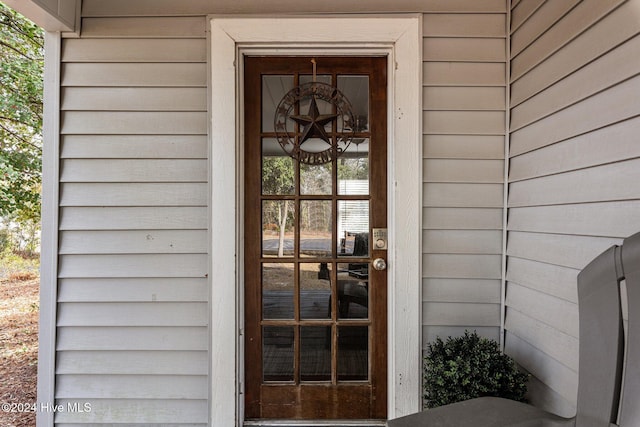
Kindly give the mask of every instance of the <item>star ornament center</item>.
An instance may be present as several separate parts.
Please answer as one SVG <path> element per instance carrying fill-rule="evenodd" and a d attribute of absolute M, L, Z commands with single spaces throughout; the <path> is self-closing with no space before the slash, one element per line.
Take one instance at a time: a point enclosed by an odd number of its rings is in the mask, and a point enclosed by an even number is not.
<path fill-rule="evenodd" d="M 304 164 L 322 164 L 330 162 L 344 152 L 353 138 L 353 114 L 351 104 L 341 91 L 328 84 L 319 82 L 311 82 L 296 87 L 289 91 L 278 104 L 274 118 L 274 126 L 277 140 L 284 151 L 290 156 Z M 329 103 L 333 114 L 320 114 L 318 102 Z M 307 114 L 293 114 L 296 110 L 300 111 L 300 104 L 309 100 L 309 106 Z M 325 142 L 325 147 L 318 148 L 318 144 L 310 143 L 308 147 L 303 147 L 304 142 L 318 140 Z M 332 123 L 332 130 L 328 133 L 325 126 Z M 296 132 L 294 122 L 298 125 L 300 132 Z"/>

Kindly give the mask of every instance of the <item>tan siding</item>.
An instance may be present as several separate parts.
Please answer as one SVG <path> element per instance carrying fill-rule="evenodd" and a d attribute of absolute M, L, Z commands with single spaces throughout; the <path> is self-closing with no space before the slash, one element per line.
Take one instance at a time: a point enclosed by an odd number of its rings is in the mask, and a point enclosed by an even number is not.
<path fill-rule="evenodd" d="M 509 209 L 509 230 L 550 233 L 569 234 L 576 234 L 590 236 L 603 236 L 625 238 L 637 231 L 637 223 L 640 216 L 640 200 L 612 202 L 533 207 L 513 208 Z"/>
<path fill-rule="evenodd" d="M 564 398 L 569 401 L 574 400 L 577 393 L 578 381 L 577 372 L 563 365 L 536 348 L 527 342 L 512 334 L 508 334 L 505 343 L 505 352 L 512 357 L 518 360 L 519 364 L 534 376 L 542 381 Z M 569 413 L 564 415 L 569 416 L 574 415 Z"/>
<path fill-rule="evenodd" d="M 526 179 L 595 166 L 640 157 L 640 146 L 635 139 L 640 122 L 638 117 L 581 135 L 547 147 L 543 150 L 536 150 L 514 157 L 510 161 L 510 181 L 514 182 Z M 606 145 L 601 141 L 607 141 Z"/>
<path fill-rule="evenodd" d="M 425 159 L 423 165 L 423 182 L 448 182 L 471 183 L 502 183 L 504 179 L 504 160 L 486 160 L 466 159 L 462 160 L 454 159 Z"/>
<path fill-rule="evenodd" d="M 207 114 L 203 112 L 186 112 L 182 111 L 172 112 L 132 112 L 112 111 L 108 112 L 80 111 L 69 111 L 62 114 L 61 134 L 116 134 L 120 133 L 131 134 L 158 134 L 162 135 L 181 134 L 207 134 Z"/>
<path fill-rule="evenodd" d="M 204 351 L 175 351 L 171 352 L 151 351 L 65 351 L 60 353 L 56 369 L 56 374 L 73 374 L 106 375 L 110 374 L 127 375 L 206 375 L 206 361 L 208 354 Z M 151 357 L 154 361 L 153 365 L 149 363 Z"/>
<path fill-rule="evenodd" d="M 109 351 L 155 350 L 160 351 L 208 351 L 207 327 L 80 327 L 75 326 L 58 328 L 57 345 L 57 351 L 98 351 L 102 350 Z"/>
<path fill-rule="evenodd" d="M 504 174 L 506 106 L 506 14 L 428 14 L 424 14 L 423 67 L 423 182 L 423 337 L 425 345 L 437 337 L 458 336 L 469 330 L 476 330 L 483 335 L 495 339 L 499 337 L 500 315 L 500 292 Z"/>
<path fill-rule="evenodd" d="M 507 307 L 506 329 L 513 334 L 530 343 L 534 343 L 539 350 L 547 354 L 559 362 L 568 367 L 575 369 L 578 365 L 578 339 L 568 334 L 562 332 L 540 321 L 526 315 L 513 308 Z"/>
<path fill-rule="evenodd" d="M 428 277 L 435 278 L 467 278 L 496 279 L 500 279 L 500 267 L 501 255 L 451 254 L 423 254 L 423 267 Z"/>
<path fill-rule="evenodd" d="M 500 254 L 502 249 L 502 232 L 499 230 L 425 230 L 423 233 L 423 253 L 445 253 L 476 254 Z"/>
<path fill-rule="evenodd" d="M 66 183 L 61 186 L 60 206 L 71 206 L 195 206 L 207 206 L 207 183 Z"/>
<path fill-rule="evenodd" d="M 166 38 L 200 38 L 205 31 L 206 18 L 201 16 L 197 17 L 133 17 L 117 19 L 101 18 L 84 18 L 82 22 L 82 38 L 111 38 L 150 37 L 157 38 L 161 37 Z"/>
<path fill-rule="evenodd" d="M 512 183 L 510 186 L 509 207 L 553 205 L 568 203 L 581 203 L 607 201 L 628 200 L 638 196 L 638 189 L 631 185 L 622 185 L 622 183 L 631 183 L 640 182 L 640 158 L 561 174 L 553 175 Z"/>
<path fill-rule="evenodd" d="M 173 63 L 186 62 L 206 62 L 206 39 L 198 39 L 66 39 L 63 45 L 62 62 L 80 62 L 84 63 L 101 62 L 113 62 L 117 63 L 130 62 L 147 62 L 156 63 L 169 62 Z"/>
<path fill-rule="evenodd" d="M 233 14 L 252 13 L 265 13 L 270 14 L 295 12 L 300 13 L 324 12 L 328 13 L 349 12 L 361 12 L 365 13 L 380 12 L 443 12 L 454 13 L 459 12 L 466 13 L 475 12 L 486 13 L 506 11 L 506 2 L 502 0 L 484 0 L 480 2 L 465 0 L 397 0 L 393 2 L 386 0 L 371 0 L 364 2 L 357 0 L 333 0 L 321 2 L 300 2 L 296 0 L 286 0 L 273 3 L 269 2 L 258 2 L 251 0 L 233 0 L 217 1 L 213 3 L 209 0 L 182 0 L 178 2 L 171 0 L 111 0 L 108 5 L 98 0 L 86 0 L 83 4 L 83 15 L 89 17 L 118 16 L 148 16 L 203 15 L 215 13 Z"/>
<path fill-rule="evenodd" d="M 60 221 L 60 230 L 122 230 L 141 229 L 145 230 L 168 229 L 207 229 L 207 207 L 202 207 L 77 207 L 61 208 Z"/>
<path fill-rule="evenodd" d="M 162 159 L 118 160 L 104 159 L 68 159 L 61 162 L 61 182 L 148 182 L 206 182 L 208 166 L 206 160 Z"/>
<path fill-rule="evenodd" d="M 500 38 L 505 36 L 506 14 L 425 14 L 423 19 L 424 37 L 495 37 Z"/>
<path fill-rule="evenodd" d="M 636 102 L 636 94 L 640 89 L 640 75 L 597 94 L 567 108 L 512 133 L 511 155 L 515 156 L 530 151 L 601 128 L 616 122 L 640 115 L 640 103 Z"/>
<path fill-rule="evenodd" d="M 64 231 L 60 233 L 60 254 L 124 254 L 145 253 L 149 254 L 158 253 L 207 253 L 207 235 L 206 230 L 138 230 L 116 231 L 110 230 L 108 231 Z"/>
<path fill-rule="evenodd" d="M 60 200 L 57 341 L 56 402 L 77 401 L 92 403 L 91 414 L 66 412 L 55 417 L 59 425 L 79 423 L 190 425 L 207 425 L 209 291 L 208 286 L 208 205 L 206 32 L 204 15 L 196 18 L 108 18 L 84 19 L 82 38 L 64 39 L 62 52 Z"/>
<path fill-rule="evenodd" d="M 464 184 L 440 183 L 425 184 L 423 198 L 427 207 L 457 207 L 461 208 L 484 207 L 490 207 L 501 208 L 503 204 L 503 184 Z"/>
<path fill-rule="evenodd" d="M 474 111 L 481 110 L 505 110 L 505 88 L 499 87 L 428 87 L 423 88 L 423 96 L 424 102 L 423 106 L 425 110 L 470 110 Z"/>
<path fill-rule="evenodd" d="M 206 64 L 202 63 L 144 63 L 140 64 L 128 63 L 67 63 L 62 65 L 62 86 L 123 87 L 159 87 L 168 86 L 205 87 L 207 79 L 206 72 Z"/>
<path fill-rule="evenodd" d="M 511 129 L 515 130 L 571 105 L 638 74 L 640 67 L 640 36 L 636 36 L 616 49 L 601 57 L 574 73 L 570 79 L 562 80 L 531 98 L 525 103 L 513 108 L 511 118 Z"/>
<path fill-rule="evenodd" d="M 513 28 L 511 127 L 508 233 L 507 246 L 506 351 L 534 375 L 530 394 L 533 404 L 569 417 L 575 413 L 578 363 L 577 273 L 602 251 L 637 231 L 640 214 L 640 153 L 637 142 L 640 110 L 635 95 L 640 88 L 639 16 L 640 0 L 583 0 L 571 9 L 574 2 L 556 2 L 548 0 L 519 26 Z"/>
<path fill-rule="evenodd" d="M 207 257 L 203 254 L 150 254 L 140 255 L 60 255 L 60 261 L 59 278 L 66 278 L 103 277 L 107 278 L 154 277 L 205 277 L 207 273 Z"/>
<path fill-rule="evenodd" d="M 567 76 L 601 55 L 607 52 L 617 45 L 639 33 L 637 11 L 639 0 L 629 0 L 604 18 L 585 30 L 583 34 L 574 39 L 541 63 L 518 79 L 514 78 L 511 93 L 511 105 L 516 106 L 531 96 Z"/>
<path fill-rule="evenodd" d="M 207 326 L 208 308 L 208 303 L 158 302 L 131 302 L 121 303 L 105 302 L 87 303 L 83 302 L 79 303 L 66 302 L 60 306 L 57 323 L 59 327 L 70 326 L 172 326 Z M 115 317 L 114 313 L 119 313 Z"/>
<path fill-rule="evenodd" d="M 146 159 L 151 157 L 157 159 L 207 159 L 207 135 L 173 135 L 162 137 L 155 135 L 67 135 L 62 138 L 61 159 L 93 159 Z"/>
<path fill-rule="evenodd" d="M 71 278 L 59 280 L 58 298 L 60 302 L 186 302 L 208 302 L 208 287 L 206 278 L 120 278 Z"/>
<path fill-rule="evenodd" d="M 513 232 L 509 233 L 509 255 L 520 258 L 537 260 L 559 266 L 580 269 L 590 262 L 594 257 L 613 245 L 623 243 L 620 239 L 571 235 Z"/>
<path fill-rule="evenodd" d="M 516 29 L 520 27 L 540 6 L 544 4 L 545 0 L 526 0 L 518 1 L 512 0 L 511 23 L 512 29 Z"/>
<path fill-rule="evenodd" d="M 501 62 L 491 63 L 465 62 L 425 62 L 423 69 L 423 84 L 427 86 L 441 86 L 445 87 L 452 86 L 505 86 L 505 70 L 506 64 Z"/>
<path fill-rule="evenodd" d="M 439 208 L 425 208 L 423 211 L 423 224 L 426 229 L 445 229 L 462 230 L 467 229 L 490 230 L 497 230 L 502 228 L 502 208 L 466 208 L 462 209 L 458 208 Z"/>
<path fill-rule="evenodd" d="M 131 420 L 130 423 L 140 423 L 140 425 L 148 425 L 152 423 L 166 427 L 206 427 L 207 423 L 201 420 L 206 420 L 208 416 L 208 403 L 206 399 L 152 399 L 141 400 L 127 399 L 61 399 L 55 402 L 65 407 L 69 404 L 79 404 L 81 408 L 85 402 L 91 404 L 92 412 L 79 413 L 65 412 L 56 415 L 56 427 L 77 427 L 79 422 L 87 425 L 95 425 L 100 422 L 109 425 L 118 424 L 121 419 Z M 112 410 L 118 408 L 117 412 Z"/>
<path fill-rule="evenodd" d="M 80 110 L 85 111 L 206 111 L 207 107 L 206 92 L 199 88 L 182 87 L 178 88 L 145 88 L 139 87 L 129 88 L 79 87 L 65 87 L 62 92 L 62 109 L 66 111 Z"/>
<path fill-rule="evenodd" d="M 464 303 L 455 303 L 449 302 L 445 303 L 433 302 L 425 302 L 423 305 L 423 323 L 430 326 L 462 326 L 469 325 L 491 327 L 498 327 L 500 324 L 500 304 Z"/>
<path fill-rule="evenodd" d="M 57 385 L 58 397 L 68 399 L 92 398 L 105 399 L 137 399 L 207 399 L 207 394 L 206 376 L 185 376 L 171 375 L 167 376 L 151 375 L 146 376 L 134 375 L 124 375 L 120 376 L 111 374 L 107 376 L 79 375 L 66 375 L 58 377 Z"/>
<path fill-rule="evenodd" d="M 530 260 L 525 258 L 519 258 L 514 255 L 510 255 L 508 260 L 507 279 L 510 282 L 529 287 L 530 288 L 577 304 L 577 289 L 575 285 L 579 270 L 534 260 Z M 507 240 L 509 241 L 509 248 L 511 248 L 511 240 Z M 510 239 L 513 233 L 510 233 L 509 238 Z"/>
<path fill-rule="evenodd" d="M 423 114 L 423 125 L 427 133 L 432 134 L 492 135 L 499 135 L 504 132 L 505 122 L 505 113 L 497 111 L 425 111 Z"/>
<path fill-rule="evenodd" d="M 476 159 L 480 160 L 484 159 L 499 160 L 504 160 L 504 136 L 462 135 L 425 135 L 423 138 L 423 153 L 425 158 L 458 159 Z"/>
<path fill-rule="evenodd" d="M 505 50 L 506 44 L 504 39 L 492 38 L 443 38 L 431 38 L 428 43 L 423 44 L 423 59 L 427 61 L 443 61 L 466 62 L 505 62 Z"/>
<path fill-rule="evenodd" d="M 516 79 L 535 66 L 582 32 L 587 28 L 625 0 L 584 0 L 566 15 L 555 25 L 553 21 L 554 17 L 549 15 L 551 22 L 547 22 L 549 26 L 545 32 L 523 51 L 511 60 L 511 78 Z M 565 1 L 564 3 L 572 3 Z"/>
<path fill-rule="evenodd" d="M 501 284 L 499 280 L 479 279 L 438 279 L 432 278 L 423 280 L 423 298 L 425 302 L 448 302 L 485 303 L 500 304 L 500 290 Z"/>
<path fill-rule="evenodd" d="M 512 26 L 519 27 L 518 31 L 513 34 L 511 40 L 511 56 L 514 57 L 545 32 L 550 22 L 555 22 L 582 0 L 566 0 L 559 2 L 555 1 L 537 2 L 529 2 L 530 6 L 539 5 L 541 6 L 535 10 L 534 14 L 524 21 L 521 18 L 525 11 L 514 10 Z M 518 25 L 523 22 L 522 26 Z"/>
<path fill-rule="evenodd" d="M 578 307 L 576 303 L 571 302 L 557 298 L 551 295 L 509 282 L 507 287 L 506 298 L 506 305 L 510 308 L 552 327 L 555 329 L 575 338 L 578 338 L 579 329 L 578 312 Z"/>

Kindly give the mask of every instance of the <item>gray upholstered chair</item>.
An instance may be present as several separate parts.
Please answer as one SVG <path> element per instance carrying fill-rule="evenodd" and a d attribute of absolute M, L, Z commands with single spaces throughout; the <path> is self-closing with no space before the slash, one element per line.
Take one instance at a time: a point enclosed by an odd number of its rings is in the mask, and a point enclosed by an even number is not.
<path fill-rule="evenodd" d="M 552 415 L 530 405 L 495 397 L 483 397 L 440 407 L 389 421 L 388 427 L 455 427 L 459 426 L 480 427 L 557 427 L 564 426 L 587 427 L 640 427 L 640 232 L 624 240 L 623 246 L 613 246 L 601 254 L 582 270 L 578 277 L 579 320 L 580 325 L 579 372 L 579 381 L 576 417 L 567 419 Z M 620 283 L 625 278 L 629 311 L 628 342 L 625 346 L 622 316 Z M 624 372 L 624 386 L 621 378 Z"/>

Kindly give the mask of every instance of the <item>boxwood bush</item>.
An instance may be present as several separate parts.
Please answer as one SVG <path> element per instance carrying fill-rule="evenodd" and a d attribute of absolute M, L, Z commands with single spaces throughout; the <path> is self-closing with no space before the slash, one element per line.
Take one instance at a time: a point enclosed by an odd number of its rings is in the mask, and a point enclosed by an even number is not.
<path fill-rule="evenodd" d="M 518 370 L 514 361 L 508 356 L 500 352 L 497 341 L 479 337 L 477 333 L 466 331 L 464 336 L 454 338 L 450 337 L 444 342 L 440 337 L 428 345 L 428 352 L 424 359 L 424 403 L 426 408 L 432 408 L 473 398 L 485 396 L 501 397 L 524 402 L 529 375 Z"/>

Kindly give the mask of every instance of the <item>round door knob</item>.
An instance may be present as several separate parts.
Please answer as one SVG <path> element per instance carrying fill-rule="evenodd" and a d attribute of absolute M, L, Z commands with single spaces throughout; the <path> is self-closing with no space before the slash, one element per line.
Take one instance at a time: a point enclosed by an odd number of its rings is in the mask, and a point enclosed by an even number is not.
<path fill-rule="evenodd" d="M 380 271 L 386 270 L 387 265 L 385 260 L 381 258 L 376 258 L 372 263 L 374 269 Z"/>

